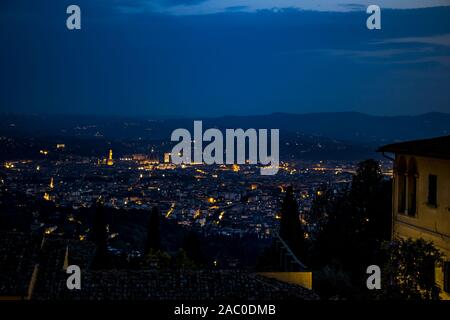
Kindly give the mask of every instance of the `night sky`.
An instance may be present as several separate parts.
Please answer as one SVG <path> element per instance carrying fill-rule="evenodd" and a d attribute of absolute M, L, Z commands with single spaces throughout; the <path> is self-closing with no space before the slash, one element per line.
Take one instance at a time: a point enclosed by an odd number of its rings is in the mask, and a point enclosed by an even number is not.
<path fill-rule="evenodd" d="M 128 0 L 39 0 L 0 0 L 0 112 L 184 116 L 246 115 L 279 112 L 299 113 L 333 111 L 355 111 L 380 115 L 413 115 L 431 111 L 450 112 L 450 0 L 407 1 L 401 0 L 314 0 Z M 374 3 L 382 7 L 382 30 L 369 31 L 366 27 L 366 5 Z M 66 7 L 70 4 L 80 5 L 82 13 L 82 30 L 69 32 L 66 27 Z"/>

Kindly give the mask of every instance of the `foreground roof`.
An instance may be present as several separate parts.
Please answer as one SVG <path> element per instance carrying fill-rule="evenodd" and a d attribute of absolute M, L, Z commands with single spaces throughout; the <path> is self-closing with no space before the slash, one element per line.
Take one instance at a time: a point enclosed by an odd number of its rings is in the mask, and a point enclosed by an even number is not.
<path fill-rule="evenodd" d="M 37 266 L 36 279 L 34 283 L 31 298 L 39 300 L 213 300 L 282 300 L 286 299 L 315 300 L 319 297 L 312 291 L 296 285 L 283 282 L 262 276 L 256 273 L 240 270 L 165 270 L 161 271 L 141 269 L 105 270 L 92 270 L 90 267 L 96 250 L 95 245 L 87 241 L 83 241 L 59 239 L 46 239 L 41 245 L 35 246 L 32 236 L 25 233 L 0 233 L 0 292 L 0 300 L 4 297 L 26 298 L 31 283 L 33 268 Z M 82 270 L 82 290 L 67 290 L 66 281 L 68 276 L 63 268 L 66 258 L 69 264 L 77 264 Z"/>
<path fill-rule="evenodd" d="M 36 243 L 31 235 L 27 234 L 10 232 L 0 232 L 0 301 L 2 297 L 18 297 L 25 298 L 28 294 L 29 283 L 33 272 L 33 269 L 37 260 L 35 255 Z"/>
<path fill-rule="evenodd" d="M 407 154 L 428 157 L 444 159 L 450 159 L 450 135 L 428 139 L 416 140 L 391 144 L 380 147 L 377 151 L 380 152 L 390 152 L 398 154 Z"/>

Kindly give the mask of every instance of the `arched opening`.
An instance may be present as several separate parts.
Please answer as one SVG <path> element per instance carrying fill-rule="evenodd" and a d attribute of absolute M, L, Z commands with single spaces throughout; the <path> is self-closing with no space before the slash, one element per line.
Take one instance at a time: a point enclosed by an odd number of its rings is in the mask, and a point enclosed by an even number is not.
<path fill-rule="evenodd" d="M 417 212 L 417 180 L 418 176 L 417 163 L 415 158 L 411 158 L 409 161 L 408 172 L 408 201 L 407 212 L 409 216 L 415 216 Z"/>
<path fill-rule="evenodd" d="M 406 209 L 406 189 L 407 183 L 406 179 L 407 175 L 407 166 L 405 158 L 401 155 L 397 160 L 396 162 L 395 171 L 397 179 L 397 199 L 398 203 L 397 204 L 398 212 L 401 213 L 405 213 Z"/>

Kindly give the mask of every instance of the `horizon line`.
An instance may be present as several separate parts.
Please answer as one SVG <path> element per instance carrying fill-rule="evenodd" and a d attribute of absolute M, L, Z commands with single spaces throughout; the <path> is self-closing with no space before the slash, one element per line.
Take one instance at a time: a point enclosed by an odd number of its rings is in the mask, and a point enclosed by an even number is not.
<path fill-rule="evenodd" d="M 285 112 L 281 111 L 277 112 L 262 113 L 256 114 L 233 114 L 211 115 L 204 116 L 194 115 L 178 115 L 146 114 L 138 113 L 129 115 L 118 113 L 104 114 L 106 113 L 83 113 L 63 112 L 59 113 L 49 112 L 22 112 L 0 111 L 0 115 L 9 116 L 42 116 L 55 117 L 62 116 L 85 117 L 123 118 L 135 119 L 136 118 L 155 118 L 164 120 L 179 119 L 211 119 L 235 117 L 235 118 L 242 117 L 261 117 L 275 115 L 295 115 L 299 116 L 308 115 L 345 114 L 358 114 L 373 117 L 385 118 L 404 117 L 416 117 L 434 114 L 441 114 L 450 115 L 450 112 L 436 111 L 431 111 L 413 114 L 375 114 L 351 110 L 347 110 L 345 111 L 329 111 L 307 112 L 296 113 L 294 112 Z"/>

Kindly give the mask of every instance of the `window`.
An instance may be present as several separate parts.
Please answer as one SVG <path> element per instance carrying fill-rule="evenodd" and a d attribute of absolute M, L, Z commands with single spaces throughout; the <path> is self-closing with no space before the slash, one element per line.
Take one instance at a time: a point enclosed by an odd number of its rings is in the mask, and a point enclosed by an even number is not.
<path fill-rule="evenodd" d="M 436 279 L 436 264 L 434 263 L 429 263 L 427 267 L 426 268 L 428 269 L 426 273 L 426 276 L 430 282 L 431 283 L 435 283 Z"/>
<path fill-rule="evenodd" d="M 408 201 L 407 214 L 410 216 L 415 216 L 417 212 L 417 179 L 418 175 L 417 164 L 415 158 L 411 158 L 409 162 L 408 175 Z"/>
<path fill-rule="evenodd" d="M 437 206 L 437 176 L 435 175 L 431 175 L 430 173 L 428 180 L 428 204 L 435 207 Z"/>
<path fill-rule="evenodd" d="M 406 177 L 403 173 L 402 175 L 399 175 L 399 196 L 398 198 L 399 202 L 398 207 L 398 212 L 401 213 L 405 213 L 406 209 Z"/>
<path fill-rule="evenodd" d="M 417 178 L 414 176 L 409 176 L 408 179 L 408 207 L 407 211 L 409 216 L 414 216 L 416 215 L 417 207 L 416 205 L 417 201 Z"/>
<path fill-rule="evenodd" d="M 446 293 L 450 293 L 450 261 L 446 261 L 443 265 L 444 277 L 444 284 L 443 289 Z"/>
<path fill-rule="evenodd" d="M 400 157 L 397 159 L 396 166 L 396 171 L 398 183 L 398 193 L 397 191 L 398 199 L 397 197 L 398 205 L 397 203 L 399 213 L 405 213 L 406 209 L 406 188 L 407 184 L 406 173 L 407 175 L 406 168 L 406 161 L 404 157 Z"/>

